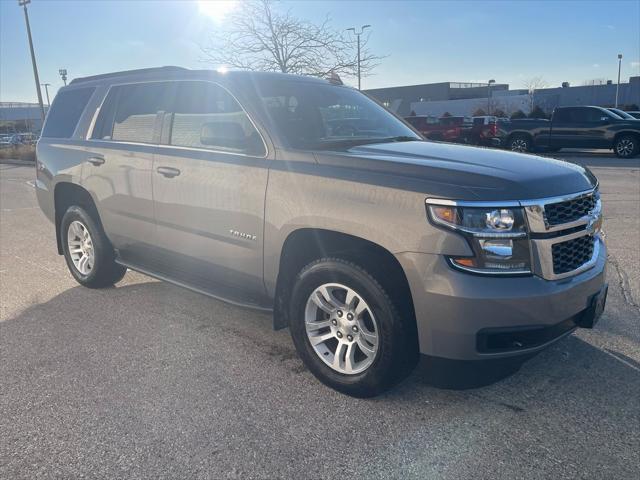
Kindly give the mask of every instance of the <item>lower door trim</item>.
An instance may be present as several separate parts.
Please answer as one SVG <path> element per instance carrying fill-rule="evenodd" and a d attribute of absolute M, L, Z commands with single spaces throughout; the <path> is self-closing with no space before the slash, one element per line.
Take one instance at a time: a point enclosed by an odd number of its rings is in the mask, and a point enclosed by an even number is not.
<path fill-rule="evenodd" d="M 194 286 L 170 278 L 164 275 L 156 273 L 147 269 L 128 262 L 125 262 L 120 259 L 116 259 L 116 263 L 143 274 L 172 284 L 186 289 L 224 302 L 236 306 L 269 313 L 273 312 L 273 307 L 237 301 L 227 298 L 221 296 Z"/>

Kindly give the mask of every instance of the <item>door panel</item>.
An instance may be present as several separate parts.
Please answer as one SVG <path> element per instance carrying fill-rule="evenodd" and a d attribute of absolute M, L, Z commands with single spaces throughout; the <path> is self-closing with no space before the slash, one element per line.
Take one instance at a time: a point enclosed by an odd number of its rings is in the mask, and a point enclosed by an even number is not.
<path fill-rule="evenodd" d="M 553 146 L 560 147 L 589 148 L 596 148 L 606 145 L 605 139 L 606 125 L 602 122 L 601 117 L 606 115 L 597 109 L 586 107 L 575 107 L 562 112 L 563 118 L 558 121 L 554 119 L 552 133 Z"/>
<path fill-rule="evenodd" d="M 121 258 L 126 260 L 137 259 L 148 252 L 155 230 L 155 220 L 153 208 L 152 179 L 153 156 L 158 142 L 163 115 L 159 113 L 166 106 L 169 84 L 165 82 L 150 82 L 111 86 L 101 107 L 90 140 L 86 142 L 88 157 L 83 170 L 83 185 L 94 195 L 105 231 Z"/>
<path fill-rule="evenodd" d="M 92 193 L 96 201 L 103 226 L 113 245 L 123 257 L 131 255 L 150 245 L 150 240 L 155 233 L 151 174 L 153 163 L 153 153 L 154 147 L 123 145 L 105 142 L 89 142 L 88 158 L 104 159 L 104 164 L 86 162 L 83 168 L 83 186 Z"/>
<path fill-rule="evenodd" d="M 260 304 L 264 289 L 262 273 L 264 202 L 268 176 L 265 159 L 165 147 L 155 156 L 153 178 L 156 224 L 155 246 L 166 254 L 162 268 L 171 269 L 166 274 L 186 283 L 216 294 L 223 288 L 234 287 L 242 290 L 235 292 L 236 300 L 247 300 Z M 163 175 L 161 169 L 172 169 L 180 174 Z"/>
<path fill-rule="evenodd" d="M 154 194 L 156 226 L 155 245 L 164 257 L 159 268 L 167 269 L 166 276 L 208 292 L 238 301 L 262 304 L 265 291 L 262 272 L 264 206 L 268 175 L 265 144 L 250 119 L 234 97 L 218 84 L 202 81 L 179 81 L 174 86 L 174 103 L 162 119 L 162 143 L 154 159 L 152 181 Z"/>

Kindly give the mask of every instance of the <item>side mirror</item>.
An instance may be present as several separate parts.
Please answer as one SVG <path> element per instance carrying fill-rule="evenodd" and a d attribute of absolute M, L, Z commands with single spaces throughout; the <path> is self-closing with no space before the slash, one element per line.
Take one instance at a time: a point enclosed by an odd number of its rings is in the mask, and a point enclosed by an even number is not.
<path fill-rule="evenodd" d="M 610 117 L 606 116 L 602 116 L 600 119 L 602 123 L 609 123 L 610 119 Z"/>

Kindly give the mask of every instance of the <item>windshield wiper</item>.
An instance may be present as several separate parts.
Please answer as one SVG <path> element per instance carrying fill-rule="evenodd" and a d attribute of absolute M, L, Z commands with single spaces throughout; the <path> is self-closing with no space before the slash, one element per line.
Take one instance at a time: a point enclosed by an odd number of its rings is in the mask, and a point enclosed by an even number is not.
<path fill-rule="evenodd" d="M 394 137 L 389 137 L 382 139 L 381 138 L 381 143 L 384 142 L 398 142 L 417 141 L 421 141 L 423 140 L 417 137 L 407 136 L 396 136 Z"/>

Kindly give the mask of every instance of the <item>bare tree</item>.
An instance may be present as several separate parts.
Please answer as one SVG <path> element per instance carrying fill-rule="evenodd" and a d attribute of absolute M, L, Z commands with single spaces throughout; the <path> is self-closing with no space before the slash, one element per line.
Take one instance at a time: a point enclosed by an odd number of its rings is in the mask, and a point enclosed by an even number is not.
<path fill-rule="evenodd" d="M 525 80 L 523 83 L 529 95 L 530 111 L 533 111 L 534 107 L 535 95 L 536 90 L 542 89 L 548 87 L 548 83 L 540 76 L 536 76 Z"/>
<path fill-rule="evenodd" d="M 212 32 L 206 42 L 199 46 L 204 56 L 203 61 L 216 65 L 246 70 L 254 70 L 324 76 L 334 73 L 354 77 L 357 70 L 356 39 L 346 33 L 332 29 L 328 15 L 320 25 L 294 17 L 290 11 L 282 12 L 275 8 L 272 0 L 250 0 L 228 18 L 228 25 L 223 31 Z M 365 76 L 371 73 L 382 57 L 373 55 L 367 47 L 368 36 L 361 37 L 361 75 Z"/>
<path fill-rule="evenodd" d="M 548 84 L 541 75 L 540 76 L 532 77 L 528 79 L 524 80 L 524 87 L 530 92 L 540 89 L 547 88 Z"/>

